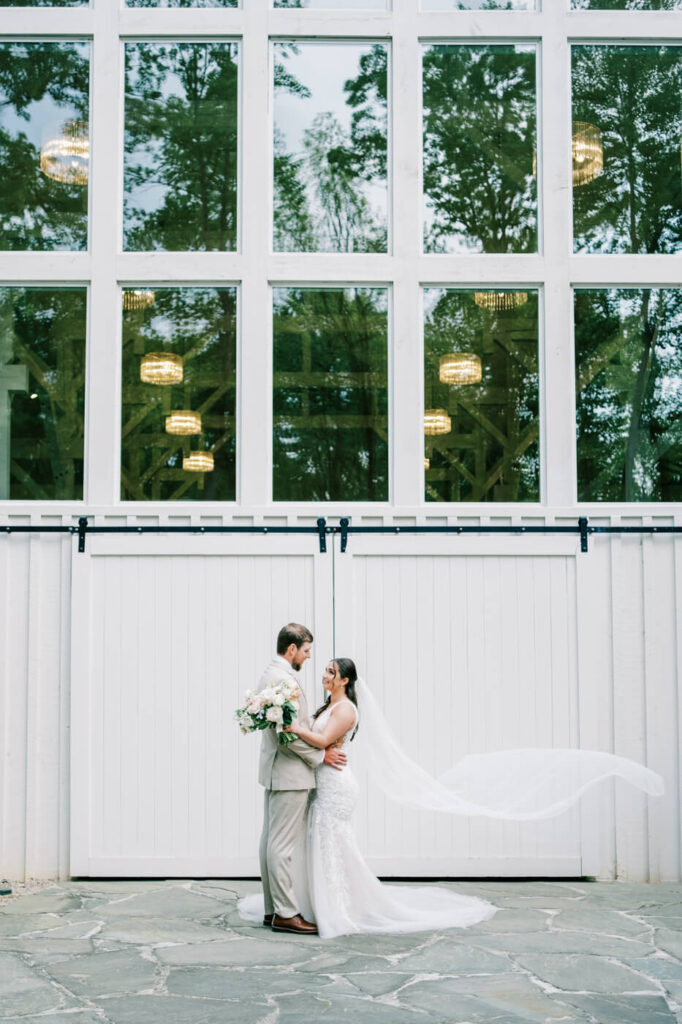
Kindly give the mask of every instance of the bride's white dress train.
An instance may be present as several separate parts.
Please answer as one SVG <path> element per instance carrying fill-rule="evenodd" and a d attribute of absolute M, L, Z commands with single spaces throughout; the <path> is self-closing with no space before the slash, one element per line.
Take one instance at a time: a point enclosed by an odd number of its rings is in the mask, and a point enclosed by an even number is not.
<path fill-rule="evenodd" d="M 358 795 L 358 783 L 353 772 L 348 741 L 351 730 L 344 738 L 345 749 L 349 756 L 349 762 L 343 772 L 323 764 L 316 771 L 316 790 L 311 791 L 305 857 L 302 850 L 299 865 L 307 867 L 307 879 L 301 870 L 294 881 L 301 911 L 317 923 L 320 936 L 327 938 L 352 933 L 398 933 L 470 926 L 493 916 L 497 909 L 488 902 L 435 886 L 406 887 L 381 883 L 368 868 L 361 854 L 354 835 L 352 817 Z M 238 904 L 241 917 L 260 923 L 264 910 L 262 893 L 243 898 Z M 314 722 L 313 731 L 322 731 L 337 704 L 323 712 Z"/>

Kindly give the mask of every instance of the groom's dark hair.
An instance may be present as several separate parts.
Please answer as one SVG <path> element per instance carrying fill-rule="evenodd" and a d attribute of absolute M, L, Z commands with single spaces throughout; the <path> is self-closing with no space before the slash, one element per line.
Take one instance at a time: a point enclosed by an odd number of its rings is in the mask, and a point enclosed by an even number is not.
<path fill-rule="evenodd" d="M 299 649 L 306 642 L 313 643 L 313 635 L 308 628 L 303 625 L 296 623 L 287 623 L 279 632 L 277 639 L 277 654 L 283 655 L 292 643 Z"/>

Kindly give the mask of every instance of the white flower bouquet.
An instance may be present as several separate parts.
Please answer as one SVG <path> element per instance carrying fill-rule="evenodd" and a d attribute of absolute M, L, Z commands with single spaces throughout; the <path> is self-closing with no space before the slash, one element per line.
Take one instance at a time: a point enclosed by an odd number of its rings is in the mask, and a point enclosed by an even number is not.
<path fill-rule="evenodd" d="M 257 693 L 250 690 L 246 692 L 244 706 L 236 710 L 235 717 L 243 734 L 273 727 L 278 735 L 279 742 L 285 745 L 298 738 L 295 733 L 286 733 L 282 730 L 289 725 L 297 715 L 301 693 L 298 684 L 292 680 L 284 680 Z"/>

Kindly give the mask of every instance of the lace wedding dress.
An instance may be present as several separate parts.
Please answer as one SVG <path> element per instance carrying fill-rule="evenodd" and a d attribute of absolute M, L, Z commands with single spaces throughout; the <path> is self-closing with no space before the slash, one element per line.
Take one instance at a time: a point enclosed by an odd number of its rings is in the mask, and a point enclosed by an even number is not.
<path fill-rule="evenodd" d="M 470 926 L 493 916 L 497 909 L 490 903 L 434 886 L 407 887 L 383 884 L 369 870 L 359 850 L 353 830 L 352 817 L 358 795 L 358 784 L 351 766 L 351 729 L 340 741 L 349 757 L 348 765 L 341 771 L 323 764 L 316 771 L 316 790 L 311 791 L 305 857 L 302 852 L 297 867 L 307 867 L 307 879 L 300 869 L 294 881 L 300 912 L 317 923 L 320 936 L 329 937 L 360 932 L 396 933 Z M 242 899 L 238 904 L 241 917 L 260 923 L 264 911 L 262 894 Z M 323 712 L 314 722 L 313 731 L 322 731 L 339 702 Z"/>

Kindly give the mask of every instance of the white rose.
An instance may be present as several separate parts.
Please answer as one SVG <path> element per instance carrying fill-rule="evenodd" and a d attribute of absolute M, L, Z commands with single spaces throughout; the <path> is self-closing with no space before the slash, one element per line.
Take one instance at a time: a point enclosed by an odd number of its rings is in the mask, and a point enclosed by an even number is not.
<path fill-rule="evenodd" d="M 260 700 L 262 704 L 271 704 L 275 695 L 275 691 L 271 688 L 266 688 L 260 695 Z"/>
<path fill-rule="evenodd" d="M 273 706 L 269 708 L 266 712 L 266 719 L 270 722 L 277 723 L 281 723 L 283 718 L 283 714 L 280 707 Z"/>
<path fill-rule="evenodd" d="M 252 699 L 249 703 L 247 707 L 248 713 L 252 714 L 256 714 L 260 711 L 261 707 L 260 702 Z"/>
<path fill-rule="evenodd" d="M 281 707 L 286 699 L 284 695 L 280 693 L 276 693 L 272 699 L 272 704 L 277 707 Z"/>

